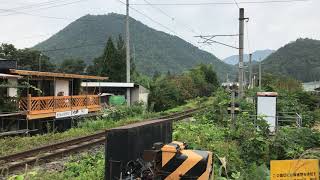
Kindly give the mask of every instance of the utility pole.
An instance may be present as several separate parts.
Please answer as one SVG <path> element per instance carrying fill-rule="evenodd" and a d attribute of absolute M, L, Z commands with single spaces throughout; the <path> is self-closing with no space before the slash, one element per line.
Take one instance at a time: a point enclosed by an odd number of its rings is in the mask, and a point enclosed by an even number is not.
<path fill-rule="evenodd" d="M 259 90 L 261 90 L 262 84 L 262 69 L 261 64 L 262 64 L 260 60 L 259 67 Z"/>
<path fill-rule="evenodd" d="M 231 90 L 231 112 L 230 110 L 232 124 L 233 126 L 234 129 L 235 127 L 236 122 L 235 117 L 235 91 L 232 87 Z"/>
<path fill-rule="evenodd" d="M 252 55 L 250 52 L 249 57 L 249 88 L 252 88 Z"/>
<path fill-rule="evenodd" d="M 129 83 L 130 83 L 131 79 L 130 81 L 130 39 L 129 22 L 129 0 L 126 0 L 126 82 Z M 130 88 L 127 88 L 127 106 L 130 106 L 131 104 L 131 99 Z"/>
<path fill-rule="evenodd" d="M 239 11 L 239 78 L 238 76 L 239 84 L 239 98 L 242 98 L 243 96 L 243 79 L 244 75 L 243 70 L 243 62 L 244 44 L 244 19 L 245 21 L 244 14 L 244 8 L 240 8 Z"/>
<path fill-rule="evenodd" d="M 41 71 L 41 63 L 42 53 L 39 54 L 38 65 L 38 71 Z"/>

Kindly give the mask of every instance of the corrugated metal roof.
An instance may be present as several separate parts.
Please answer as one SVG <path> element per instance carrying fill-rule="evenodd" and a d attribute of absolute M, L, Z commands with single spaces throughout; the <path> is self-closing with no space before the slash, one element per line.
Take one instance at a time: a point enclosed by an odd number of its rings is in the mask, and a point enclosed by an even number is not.
<path fill-rule="evenodd" d="M 3 78 L 22 78 L 22 76 L 16 75 L 6 74 L 0 73 L 0 77 Z"/>
<path fill-rule="evenodd" d="M 134 83 L 130 83 L 114 82 L 82 82 L 81 85 L 83 87 L 115 87 L 128 88 L 132 88 L 134 87 Z"/>

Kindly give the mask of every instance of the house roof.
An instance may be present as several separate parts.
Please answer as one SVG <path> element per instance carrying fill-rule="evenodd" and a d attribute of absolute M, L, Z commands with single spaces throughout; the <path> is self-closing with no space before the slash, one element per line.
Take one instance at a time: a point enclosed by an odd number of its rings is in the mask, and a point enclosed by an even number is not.
<path fill-rule="evenodd" d="M 278 96 L 278 93 L 276 92 L 257 92 L 257 96 L 264 97 L 274 97 Z"/>
<path fill-rule="evenodd" d="M 8 74 L 0 73 L 0 78 L 4 78 L 7 79 L 11 78 L 15 78 L 18 79 L 23 77 L 18 75 L 14 75 Z"/>
<path fill-rule="evenodd" d="M 82 82 L 81 85 L 83 87 L 111 87 L 128 88 L 132 88 L 134 87 L 134 83 L 130 83 L 116 82 Z"/>
<path fill-rule="evenodd" d="M 109 77 L 92 76 L 84 75 L 72 74 L 60 73 L 46 72 L 32 71 L 22 70 L 10 69 L 10 73 L 24 76 L 30 76 L 47 77 L 65 78 L 80 79 L 84 79 L 101 80 L 107 80 L 108 78 Z"/>

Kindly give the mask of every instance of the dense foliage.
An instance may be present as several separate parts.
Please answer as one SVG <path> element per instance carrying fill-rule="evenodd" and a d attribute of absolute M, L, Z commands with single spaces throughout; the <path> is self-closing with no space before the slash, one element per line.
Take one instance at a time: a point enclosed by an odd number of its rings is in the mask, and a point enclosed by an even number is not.
<path fill-rule="evenodd" d="M 279 95 L 277 99 L 277 111 L 279 116 L 287 117 L 295 114 L 296 113 L 300 114 L 302 117 L 304 127 L 311 127 L 315 125 L 316 121 L 320 121 L 319 117 L 317 120 L 318 111 L 315 110 L 319 107 L 320 97 L 311 94 L 311 93 L 303 91 L 302 87 L 301 82 L 289 77 L 273 75 L 271 74 L 265 74 L 262 80 L 262 87 L 264 91 L 278 92 Z M 249 96 L 255 96 L 254 89 Z"/>
<path fill-rule="evenodd" d="M 83 60 L 81 59 L 67 59 L 63 60 L 59 67 L 57 71 L 60 72 L 75 74 L 84 74 L 87 66 Z"/>
<path fill-rule="evenodd" d="M 225 77 L 224 72 L 231 72 L 235 68 L 224 63 L 211 54 L 201 50 L 187 42 L 176 36 L 170 35 L 153 29 L 134 19 L 130 19 L 131 52 L 136 59 L 135 63 L 138 71 L 144 74 L 152 75 L 157 70 L 164 74 L 168 71 L 175 73 L 182 72 L 200 63 L 213 64 L 217 73 L 221 77 Z M 75 21 L 47 40 L 33 47 L 39 50 L 47 50 L 62 49 L 64 50 L 48 51 L 44 53 L 54 61 L 60 64 L 63 59 L 76 58 L 81 58 L 88 64 L 92 63 L 93 59 L 97 58 L 103 53 L 105 44 L 108 38 L 117 39 L 120 33 L 125 38 L 125 16 L 117 14 L 110 14 L 106 15 L 87 15 Z"/>
<path fill-rule="evenodd" d="M 189 99 L 206 96 L 210 96 L 219 85 L 216 74 L 213 70 L 213 67 L 210 65 L 206 65 L 202 64 L 180 75 L 171 75 L 171 74 L 155 76 L 152 81 L 150 86 L 150 90 L 149 101 L 150 109 L 157 111 L 161 111 L 175 107 L 184 103 Z"/>
<path fill-rule="evenodd" d="M 54 71 L 56 67 L 56 65 L 50 61 L 48 57 L 44 55 L 39 51 L 31 49 L 25 48 L 27 49 L 17 49 L 11 44 L 1 44 L 0 49 L 0 58 L 11 60 L 17 60 L 18 68 L 18 69 L 31 70 L 37 70 L 38 72 L 39 68 L 42 71 Z"/>
<path fill-rule="evenodd" d="M 309 128 L 296 128 L 292 126 L 287 126 L 280 128 L 274 136 L 269 134 L 269 129 L 267 124 L 262 117 L 255 119 L 251 117 L 247 111 L 252 109 L 253 104 L 244 100 L 240 102 L 241 108 L 243 112 L 238 115 L 236 120 L 236 124 L 232 123 L 230 117 L 227 113 L 227 108 L 230 95 L 226 92 L 222 90 L 218 90 L 215 94 L 215 99 L 214 104 L 205 111 L 200 113 L 190 122 L 180 122 L 175 124 L 174 129 L 174 139 L 188 143 L 191 148 L 197 149 L 210 150 L 215 154 L 215 175 L 216 179 L 251 179 L 264 180 L 269 178 L 269 165 L 270 160 L 277 159 L 310 158 L 320 158 L 319 152 L 303 156 L 312 148 L 320 147 L 320 132 Z M 285 106 L 293 106 L 289 104 Z"/>
<path fill-rule="evenodd" d="M 319 80 L 320 76 L 320 40 L 304 39 L 299 39 L 286 45 L 278 50 L 263 61 L 263 71 L 270 72 L 276 74 L 289 76 L 302 81 L 307 82 L 312 81 Z"/>
<path fill-rule="evenodd" d="M 96 58 L 93 60 L 93 64 L 88 67 L 88 73 L 90 74 L 102 76 L 107 77 L 109 77 L 109 81 L 119 82 L 123 82 L 126 81 L 126 51 L 125 44 L 121 36 L 119 36 L 116 46 L 111 38 L 108 39 L 106 46 L 101 56 Z"/>

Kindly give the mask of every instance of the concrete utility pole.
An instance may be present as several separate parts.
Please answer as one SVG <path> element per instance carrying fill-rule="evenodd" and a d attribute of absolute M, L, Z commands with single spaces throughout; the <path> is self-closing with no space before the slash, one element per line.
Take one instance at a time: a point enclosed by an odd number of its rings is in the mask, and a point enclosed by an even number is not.
<path fill-rule="evenodd" d="M 262 69 L 261 64 L 262 64 L 260 61 L 259 66 L 259 90 L 261 90 L 262 84 Z"/>
<path fill-rule="evenodd" d="M 235 123 L 236 119 L 235 121 L 235 91 L 232 87 L 231 94 L 231 109 L 230 113 L 231 115 L 231 119 L 234 129 L 235 127 L 236 121 Z"/>
<path fill-rule="evenodd" d="M 129 83 L 130 83 L 131 79 L 130 81 L 130 39 L 129 22 L 129 0 L 126 0 L 126 82 Z M 130 106 L 131 102 L 131 99 L 130 88 L 127 88 L 127 106 Z"/>
<path fill-rule="evenodd" d="M 244 14 L 244 8 L 240 8 L 239 11 L 239 80 L 239 98 L 242 98 L 243 96 L 243 79 L 244 75 L 243 70 L 243 61 L 244 43 L 244 19 L 245 21 Z"/>
<path fill-rule="evenodd" d="M 41 63 L 42 53 L 39 54 L 38 65 L 38 69 L 39 67 L 38 71 L 41 71 Z"/>
<path fill-rule="evenodd" d="M 252 55 L 250 52 L 249 57 L 249 88 L 252 88 Z"/>

